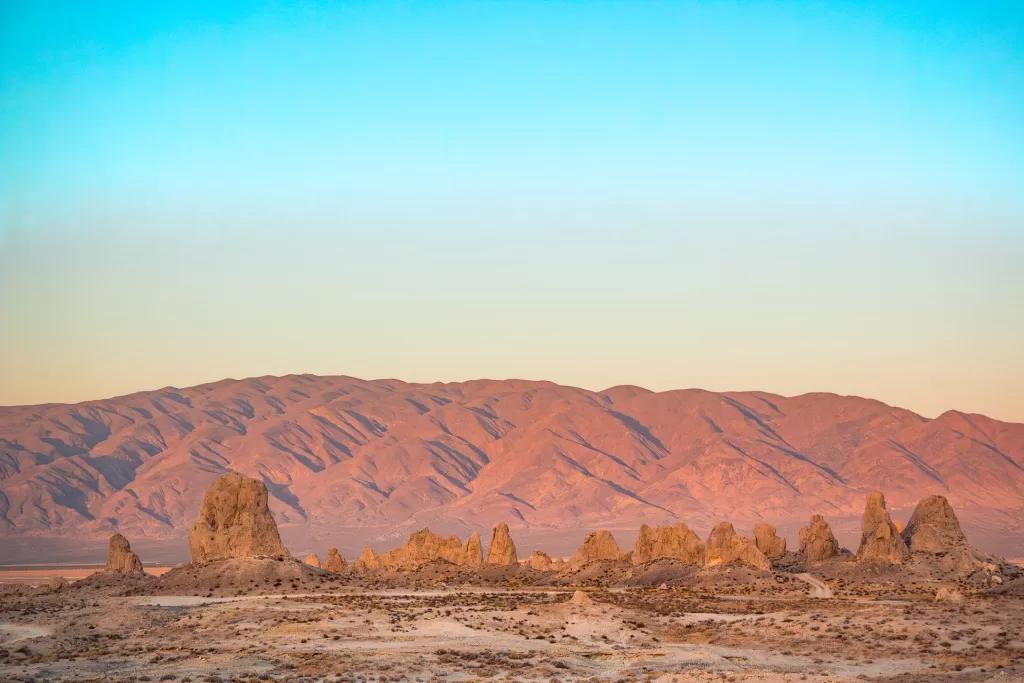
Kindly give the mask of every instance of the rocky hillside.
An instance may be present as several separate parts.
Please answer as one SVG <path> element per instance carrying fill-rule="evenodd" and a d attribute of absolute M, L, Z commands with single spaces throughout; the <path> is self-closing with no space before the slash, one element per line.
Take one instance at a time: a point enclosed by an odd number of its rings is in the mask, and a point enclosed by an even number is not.
<path fill-rule="evenodd" d="M 392 528 L 428 517 L 483 530 L 505 520 L 515 529 L 636 528 L 683 521 L 704 531 L 723 518 L 738 524 L 805 522 L 813 512 L 832 517 L 860 514 L 866 493 L 882 488 L 894 510 L 910 506 L 929 493 L 945 494 L 967 522 L 1018 535 L 1024 518 L 1024 426 L 950 411 L 933 420 L 871 400 L 820 393 L 789 398 L 763 393 L 716 393 L 692 389 L 657 393 L 625 385 L 597 393 L 550 383 L 513 380 L 421 385 L 391 380 L 367 381 L 345 377 L 287 376 L 224 381 L 186 389 L 165 389 L 91 403 L 0 408 L 0 535 L 103 536 L 116 529 L 133 537 L 182 537 L 195 519 L 206 486 L 232 469 L 265 480 L 273 513 L 281 524 L 323 529 Z"/>

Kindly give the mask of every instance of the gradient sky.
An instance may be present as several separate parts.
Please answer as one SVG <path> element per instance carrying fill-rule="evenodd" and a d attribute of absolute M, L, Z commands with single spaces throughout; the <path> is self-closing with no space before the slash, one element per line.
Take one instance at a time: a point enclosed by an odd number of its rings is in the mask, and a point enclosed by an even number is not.
<path fill-rule="evenodd" d="M 0 404 L 75 401 L 230 377 L 307 372 L 427 381 L 526 376 L 599 389 L 624 382 L 660 389 L 764 390 L 784 394 L 824 391 L 870 396 L 932 416 L 953 408 L 1024 422 L 1024 2 L 425 2 L 421 3 L 31 2 L 0 2 Z"/>

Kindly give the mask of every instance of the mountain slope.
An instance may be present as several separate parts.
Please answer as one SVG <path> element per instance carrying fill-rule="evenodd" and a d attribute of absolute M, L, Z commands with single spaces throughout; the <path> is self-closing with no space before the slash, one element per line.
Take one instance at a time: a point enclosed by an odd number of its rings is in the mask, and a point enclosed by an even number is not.
<path fill-rule="evenodd" d="M 911 505 L 929 493 L 943 493 L 968 517 L 993 528 L 1019 533 L 1024 519 L 1024 426 L 951 411 L 933 420 L 871 400 L 821 393 L 788 398 L 760 392 L 724 393 L 690 390 L 655 393 L 636 387 L 615 387 L 599 393 L 549 383 L 516 380 L 420 385 L 391 380 L 367 381 L 345 377 L 286 376 L 224 381 L 185 389 L 166 389 L 80 404 L 0 408 L 0 535 L 100 535 L 115 529 L 136 537 L 178 537 L 188 529 L 207 483 L 230 468 L 266 480 L 278 522 L 320 528 L 377 528 L 414 523 L 425 516 L 484 528 L 504 519 L 519 527 L 550 529 L 608 526 L 622 528 L 683 519 L 703 529 L 722 517 L 742 524 L 767 519 L 779 524 L 804 520 L 813 512 L 839 516 L 859 513 L 865 493 L 880 487 L 895 508 Z"/>

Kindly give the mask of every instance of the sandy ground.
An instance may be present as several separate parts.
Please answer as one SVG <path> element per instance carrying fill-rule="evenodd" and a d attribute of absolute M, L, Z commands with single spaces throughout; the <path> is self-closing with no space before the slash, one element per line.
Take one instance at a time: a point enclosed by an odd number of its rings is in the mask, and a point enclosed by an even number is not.
<path fill-rule="evenodd" d="M 267 680 L 298 681 L 404 681 L 659 682 L 721 681 L 752 683 L 870 681 L 961 683 L 1024 681 L 1024 598 L 973 597 L 957 605 L 928 600 L 774 599 L 696 596 L 692 591 L 654 588 L 589 591 L 534 589 L 373 590 L 331 585 L 315 591 L 230 597 L 174 596 L 103 597 L 69 589 L 53 594 L 0 595 L 0 681 Z"/>
<path fill-rule="evenodd" d="M 0 584 L 7 583 L 12 583 L 32 585 L 43 585 L 52 577 L 62 577 L 71 582 L 87 577 L 102 567 L 72 567 L 55 565 L 51 568 L 34 568 L 28 569 L 14 568 L 0 570 Z M 172 567 L 145 567 L 146 574 L 159 576 L 169 571 Z"/>
<path fill-rule="evenodd" d="M 32 626 L 24 626 L 10 623 L 0 622 L 0 644 L 5 645 L 10 645 L 18 642 L 24 640 L 47 637 L 53 633 L 51 628 Z"/>

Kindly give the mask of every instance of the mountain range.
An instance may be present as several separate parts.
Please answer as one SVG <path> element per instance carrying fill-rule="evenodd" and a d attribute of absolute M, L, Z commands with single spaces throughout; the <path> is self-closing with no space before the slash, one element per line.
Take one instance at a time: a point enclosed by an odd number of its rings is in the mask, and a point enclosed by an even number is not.
<path fill-rule="evenodd" d="M 683 520 L 699 531 L 724 518 L 740 526 L 766 520 L 785 528 L 804 522 L 813 513 L 854 520 L 870 490 L 881 489 L 894 510 L 908 509 L 929 493 L 945 494 L 969 526 L 1011 541 L 1013 554 L 1024 537 L 1024 426 L 952 410 L 932 419 L 873 400 L 822 393 L 785 397 L 762 392 L 652 391 L 629 385 L 596 392 L 547 382 L 516 380 L 416 384 L 399 381 L 301 375 L 221 381 L 185 389 L 168 388 L 99 401 L 0 408 L 0 537 L 96 538 L 117 530 L 134 539 L 180 539 L 193 521 L 206 485 L 229 469 L 265 480 L 272 497 L 271 508 L 281 527 L 357 535 L 359 541 L 396 537 L 428 522 L 441 527 L 486 529 L 503 520 L 524 534 L 604 528 L 623 529 Z"/>

